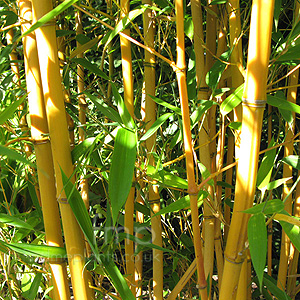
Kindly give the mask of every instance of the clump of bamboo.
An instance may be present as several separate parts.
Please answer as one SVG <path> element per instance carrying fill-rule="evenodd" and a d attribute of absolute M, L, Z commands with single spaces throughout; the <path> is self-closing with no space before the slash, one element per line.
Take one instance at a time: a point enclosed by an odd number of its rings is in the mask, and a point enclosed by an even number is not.
<path fill-rule="evenodd" d="M 267 78 L 273 15 L 274 5 L 274 1 L 254 0 L 252 6 L 249 45 L 246 82 L 243 97 L 243 114 L 242 123 L 241 144 L 239 162 L 237 170 L 235 200 L 234 209 L 225 251 L 225 262 L 223 276 L 220 293 L 220 300 L 234 299 L 241 269 L 242 264 L 246 257 L 246 251 L 247 247 L 245 244 L 247 237 L 247 225 L 249 216 L 242 212 L 253 205 L 254 195 L 256 187 L 256 180 L 263 114 L 266 101 L 266 84 Z"/>
<path fill-rule="evenodd" d="M 35 34 L 31 33 L 23 38 L 23 44 L 25 71 L 26 77 L 29 107 L 31 119 L 31 134 L 34 141 L 39 185 L 47 244 L 51 246 L 63 247 L 59 212 L 56 197 L 55 179 L 51 148 L 49 138 L 47 138 L 48 130 L 40 72 L 36 43 Z M 53 277 L 54 293 L 53 297 L 57 300 L 65 300 L 70 299 L 70 294 L 65 261 L 58 258 L 49 261 L 49 263 Z M 19 0 L 20 14 L 22 21 L 21 29 L 23 33 L 28 30 L 32 19 L 31 2 L 27 0 Z"/>
<path fill-rule="evenodd" d="M 87 279 L 87 272 L 84 267 L 85 261 L 85 256 L 84 251 L 85 247 L 83 235 L 78 224 L 64 192 L 62 179 L 61 170 L 70 178 L 73 174 L 73 167 L 70 148 L 63 93 L 58 59 L 55 26 L 55 22 L 51 22 L 36 30 L 38 53 L 39 61 L 43 62 L 40 66 L 42 83 L 51 143 L 56 180 L 57 194 L 56 196 L 59 203 L 69 264 L 74 295 L 76 300 L 90 299 L 90 290 Z M 46 13 L 52 10 L 52 1 L 46 0 L 38 1 L 32 0 L 33 10 L 33 19 L 37 20 Z"/>

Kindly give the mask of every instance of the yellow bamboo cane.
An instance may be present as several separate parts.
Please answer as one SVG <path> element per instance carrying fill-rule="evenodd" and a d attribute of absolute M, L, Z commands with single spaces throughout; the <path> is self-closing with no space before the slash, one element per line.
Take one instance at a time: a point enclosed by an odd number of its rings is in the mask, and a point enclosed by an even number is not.
<path fill-rule="evenodd" d="M 288 237 L 283 230 L 282 232 L 281 243 L 280 257 L 278 274 L 277 285 L 280 288 L 284 290 L 286 285 L 288 265 L 289 256 L 292 256 L 292 253 L 290 253 L 290 249 L 291 245 Z M 286 140 L 290 140 L 294 137 L 295 123 L 295 113 L 292 113 L 293 117 L 293 124 L 286 124 Z M 287 91 L 287 101 L 294 103 L 296 103 L 297 93 L 297 87 L 290 87 Z M 289 76 L 288 86 L 293 86 L 298 83 L 299 75 L 299 68 Z M 288 181 L 284 183 L 282 197 L 284 200 L 289 193 L 290 193 L 290 189 L 293 182 L 292 180 L 288 180 Z M 283 169 L 283 177 L 286 178 L 292 177 L 292 167 L 284 164 Z M 284 156 L 288 156 L 293 154 L 293 143 L 287 143 L 284 148 Z M 291 214 L 292 212 L 292 195 L 290 195 L 285 203 L 285 210 Z M 294 22 L 297 22 L 299 19 L 299 14 L 300 6 L 298 2 L 295 2 Z M 293 67 L 289 68 L 292 69 Z"/>
<path fill-rule="evenodd" d="M 71 156 L 68 130 L 64 105 L 64 100 L 61 81 L 57 51 L 55 26 L 55 22 L 51 22 L 36 30 L 37 42 L 39 61 L 43 62 L 40 66 L 43 90 L 50 136 L 56 180 L 57 192 L 57 198 L 60 208 L 68 257 L 74 296 L 75 300 L 86 300 L 91 298 L 87 278 L 87 273 L 84 267 L 85 262 L 84 245 L 83 235 L 77 222 L 70 206 L 67 201 L 63 188 L 61 168 L 69 178 L 73 172 L 73 166 Z M 33 17 L 34 21 L 38 19 L 48 12 L 52 10 L 52 1 L 46 0 L 32 0 L 33 10 Z"/>
<path fill-rule="evenodd" d="M 144 94 L 143 96 L 145 100 L 145 130 L 148 130 L 156 120 L 156 105 L 150 96 L 155 96 L 155 55 L 145 51 L 144 68 Z M 163 252 L 153 248 L 153 299 L 158 300 L 163 300 Z M 154 43 L 155 27 L 153 11 L 148 8 L 144 13 L 143 17 L 144 35 L 146 45 L 154 49 Z M 151 218 L 152 238 L 153 244 L 162 247 L 162 232 L 161 217 L 157 216 Z M 152 209 L 152 214 L 158 213 L 160 209 L 160 197 L 157 185 L 153 184 L 149 186 L 149 192 L 148 199 Z M 148 158 L 149 165 L 154 165 L 154 156 L 150 153 L 156 150 L 156 134 L 155 134 L 145 141 Z M 143 3 L 152 7 L 152 0 L 143 0 Z"/>
<path fill-rule="evenodd" d="M 39 184 L 42 204 L 42 208 L 47 244 L 54 246 L 63 247 L 63 244 L 58 206 L 56 199 L 56 193 L 54 171 L 51 149 L 49 139 L 44 137 L 48 134 L 48 128 L 45 109 L 43 92 L 42 88 L 36 42 L 34 32 L 23 38 L 24 61 L 27 87 L 29 108 L 31 119 L 31 133 L 32 137 L 35 141 L 35 151 Z M 70 294 L 65 261 L 59 258 L 48 262 L 53 276 L 54 292 L 54 299 L 59 300 L 65 300 L 70 299 Z M 20 16 L 24 21 L 21 26 L 22 32 L 28 31 L 32 17 L 31 1 L 25 0 L 20 0 L 18 3 L 20 10 Z"/>
<path fill-rule="evenodd" d="M 234 209 L 225 252 L 225 262 L 222 283 L 220 293 L 220 300 L 225 300 L 234 299 L 241 269 L 242 263 L 244 261 L 246 254 L 247 225 L 249 216 L 241 212 L 252 206 L 256 187 L 256 180 L 263 113 L 266 101 L 266 86 L 270 49 L 270 45 L 274 5 L 274 1 L 266 0 L 254 0 L 252 6 L 248 56 L 246 81 L 243 99 L 243 111 L 241 143 L 239 162 L 237 170 L 235 200 Z"/>
<path fill-rule="evenodd" d="M 133 119 L 134 117 L 134 106 L 133 83 L 132 61 L 131 48 L 131 44 L 129 40 L 120 35 L 121 52 L 122 64 L 122 70 L 124 90 L 124 101 L 127 108 Z M 130 288 L 134 295 L 136 294 L 136 289 L 134 276 L 135 272 L 134 261 L 134 247 L 133 242 L 126 238 L 125 243 L 125 250 L 126 272 Z M 129 234 L 133 236 L 133 224 L 135 189 L 136 188 L 132 187 L 126 201 L 125 206 L 124 231 Z M 120 0 L 120 7 L 121 19 L 125 17 L 129 13 L 130 9 L 130 4 L 129 0 Z M 122 32 L 129 36 L 130 34 L 130 29 L 126 29 Z"/>
<path fill-rule="evenodd" d="M 204 270 L 202 248 L 202 246 L 199 228 L 199 221 L 197 201 L 198 189 L 196 182 L 195 182 L 193 150 L 190 126 L 190 121 L 188 101 L 185 67 L 185 55 L 184 32 L 184 25 L 183 0 L 175 0 L 176 22 L 177 44 L 176 51 L 177 49 L 177 71 L 176 71 L 179 90 L 180 101 L 183 121 L 183 130 L 184 146 L 186 157 L 186 164 L 188 184 L 188 191 L 190 198 L 191 211 L 193 228 L 194 245 L 197 265 L 198 283 L 199 292 L 202 300 L 206 300 L 208 298 L 206 289 L 207 285 Z"/>

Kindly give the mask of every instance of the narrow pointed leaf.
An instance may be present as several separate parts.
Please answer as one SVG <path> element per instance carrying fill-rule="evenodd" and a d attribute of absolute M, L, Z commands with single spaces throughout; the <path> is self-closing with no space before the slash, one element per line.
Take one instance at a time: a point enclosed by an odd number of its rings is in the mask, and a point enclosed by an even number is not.
<path fill-rule="evenodd" d="M 171 116 L 172 116 L 172 113 L 166 113 L 157 119 L 145 134 L 141 137 L 140 141 L 144 141 L 146 140 L 153 135 L 164 122 Z"/>
<path fill-rule="evenodd" d="M 69 179 L 65 174 L 61 168 L 62 180 L 64 185 L 64 189 L 70 206 L 74 214 L 81 229 L 89 243 L 92 249 L 95 251 L 97 250 L 97 245 L 92 225 L 90 217 L 81 196 L 79 192 Z"/>
<path fill-rule="evenodd" d="M 189 195 L 186 195 L 186 196 L 179 199 L 174 202 L 163 208 L 157 213 L 152 216 L 153 217 L 160 215 L 162 215 L 168 213 L 176 212 L 182 209 L 188 209 L 190 206 L 190 199 Z M 198 194 L 198 200 L 199 204 L 202 204 L 204 199 L 208 197 L 208 193 L 205 191 L 201 190 Z"/>
<path fill-rule="evenodd" d="M 4 124 L 15 112 L 17 110 L 18 106 L 24 102 L 25 98 L 26 97 L 24 97 L 20 99 L 15 101 L 2 111 L 0 113 L 0 125 Z"/>
<path fill-rule="evenodd" d="M 11 149 L 2 145 L 0 145 L 0 156 L 7 156 L 9 159 L 19 161 L 25 164 L 33 166 L 34 164 L 29 161 L 24 157 L 14 150 Z"/>
<path fill-rule="evenodd" d="M 94 103 L 96 107 L 101 113 L 112 121 L 117 123 L 122 124 L 122 120 L 120 116 L 117 111 L 113 109 L 100 100 L 99 98 L 87 92 L 85 92 L 85 95 Z"/>
<path fill-rule="evenodd" d="M 275 189 L 286 182 L 287 181 L 291 179 L 293 177 L 288 177 L 290 178 L 284 178 L 273 181 L 267 184 L 269 185 L 266 186 L 267 190 L 270 190 Z"/>
<path fill-rule="evenodd" d="M 260 190 L 266 187 L 266 186 L 270 181 L 271 176 L 276 156 L 276 149 L 272 149 L 272 150 L 267 151 L 264 155 L 263 159 L 260 165 L 257 175 L 257 186 Z M 270 143 L 268 148 L 273 147 L 275 144 L 273 138 Z"/>
<path fill-rule="evenodd" d="M 118 215 L 121 209 L 125 203 L 131 187 L 133 178 L 136 157 L 137 149 L 137 141 L 136 134 L 129 130 L 124 128 L 120 128 L 117 133 L 115 141 L 113 154 L 109 177 L 109 195 L 111 204 L 113 223 L 114 225 L 116 223 Z"/>
<path fill-rule="evenodd" d="M 159 104 L 170 109 L 176 113 L 176 114 L 181 115 L 181 109 L 178 107 L 172 105 L 167 102 L 164 101 L 156 97 L 149 95 L 152 99 L 154 101 L 158 104 Z"/>
<path fill-rule="evenodd" d="M 265 218 L 262 212 L 254 215 L 249 219 L 248 226 L 248 236 L 250 252 L 253 265 L 259 281 L 260 287 L 262 287 L 263 275 L 266 261 L 267 247 L 267 231 L 265 223 Z"/>
<path fill-rule="evenodd" d="M 268 95 L 267 98 L 267 103 L 272 106 L 282 109 L 294 112 L 300 114 L 300 106 L 294 103 L 287 101 L 283 101 L 282 98 L 274 96 Z"/>
<path fill-rule="evenodd" d="M 273 281 L 274 279 L 266 274 L 264 274 L 263 283 L 267 288 L 276 298 L 276 299 L 281 300 L 291 300 L 291 298 L 282 290 L 278 287 L 277 288 L 277 284 Z"/>
<path fill-rule="evenodd" d="M 166 186 L 172 188 L 186 189 L 188 188 L 188 184 L 186 180 L 165 170 L 159 171 L 157 171 L 155 167 L 148 165 L 146 174 L 151 178 L 159 182 L 164 186 Z"/>
<path fill-rule="evenodd" d="M 22 243 L 6 243 L 0 240 L 0 243 L 4 246 L 14 251 L 25 255 L 37 257 L 56 258 L 63 258 L 67 257 L 66 251 L 64 248 L 52 246 L 43 245 L 39 245 Z"/>
<path fill-rule="evenodd" d="M 73 58 L 72 61 L 73 61 L 78 64 L 79 64 L 88 70 L 92 73 L 93 73 L 104 79 L 109 80 L 109 77 L 101 70 L 97 64 L 91 62 L 84 58 Z"/>
<path fill-rule="evenodd" d="M 292 155 L 285 157 L 281 160 L 285 163 L 289 165 L 298 170 L 300 170 L 300 160 L 299 156 L 295 155 Z"/>
<path fill-rule="evenodd" d="M 24 37 L 25 36 L 51 20 L 60 14 L 72 5 L 78 1 L 79 0 L 64 0 L 64 1 L 52 10 L 46 14 L 41 18 L 34 24 L 24 33 L 22 35 L 20 38 L 20 39 Z"/>
<path fill-rule="evenodd" d="M 3 223 L 20 228 L 26 228 L 24 229 L 34 230 L 34 228 L 29 224 L 18 218 L 14 216 L 11 216 L 6 214 L 0 213 L 0 222 Z"/>
<path fill-rule="evenodd" d="M 259 204 L 258 204 L 242 212 L 245 212 L 243 213 L 255 214 L 259 213 L 270 214 L 281 212 L 284 208 L 284 204 L 282 200 L 278 199 L 273 199 Z"/>
<path fill-rule="evenodd" d="M 24 297 L 29 300 L 33 300 L 36 299 L 38 291 L 42 278 L 43 273 L 37 273 L 34 278 L 34 279 L 31 284 L 29 290 L 23 294 L 23 298 Z"/>
<path fill-rule="evenodd" d="M 119 113 L 123 123 L 127 128 L 134 129 L 135 127 L 134 121 L 133 120 L 127 108 L 126 107 L 125 103 L 118 91 L 116 87 L 113 83 L 111 83 L 112 87 L 112 92 L 117 103 Z"/>
<path fill-rule="evenodd" d="M 244 84 L 242 84 L 228 97 L 223 101 L 220 107 L 220 111 L 223 116 L 227 114 L 232 111 L 232 110 L 242 102 L 242 97 L 244 88 Z"/>
<path fill-rule="evenodd" d="M 105 270 L 113 284 L 116 290 L 117 290 L 121 297 L 121 299 L 131 300 L 135 300 L 136 299 L 133 295 L 128 286 L 127 282 L 124 278 L 120 271 L 117 267 L 113 260 L 113 259 L 114 258 L 109 255 L 100 254 L 100 261 L 103 265 L 105 269 Z"/>

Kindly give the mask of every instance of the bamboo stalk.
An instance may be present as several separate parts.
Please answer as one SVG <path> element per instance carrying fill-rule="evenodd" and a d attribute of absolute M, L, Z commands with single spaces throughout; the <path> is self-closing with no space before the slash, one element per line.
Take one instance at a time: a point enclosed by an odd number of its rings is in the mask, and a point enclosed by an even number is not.
<path fill-rule="evenodd" d="M 144 62 L 144 94 L 143 96 L 145 100 L 145 130 L 147 131 L 152 126 L 156 119 L 156 104 L 150 96 L 155 96 L 155 55 L 146 51 L 144 53 L 145 57 Z M 163 252 L 153 248 L 153 299 L 158 300 L 163 300 Z M 153 49 L 154 47 L 155 25 L 153 11 L 148 8 L 144 13 L 143 20 L 145 44 Z M 156 216 L 151 218 L 152 240 L 153 244 L 162 247 L 162 233 L 161 216 Z M 149 185 L 149 189 L 148 200 L 151 206 L 152 211 L 151 214 L 152 216 L 160 211 L 160 198 L 158 186 L 154 184 Z M 152 154 L 150 154 L 156 150 L 156 133 L 145 141 L 146 146 L 148 163 L 154 166 L 154 158 Z M 143 4 L 152 6 L 152 0 L 143 0 Z"/>
<path fill-rule="evenodd" d="M 246 256 L 247 225 L 249 216 L 242 211 L 252 206 L 256 187 L 256 180 L 261 133 L 263 114 L 266 101 L 266 86 L 270 49 L 270 45 L 274 5 L 274 1 L 266 0 L 254 0 L 252 6 L 248 56 L 246 81 L 243 98 L 243 112 L 240 154 L 237 172 L 235 202 L 234 209 L 225 252 L 225 262 L 222 283 L 220 293 L 220 300 L 227 300 L 235 298 L 237 286 L 242 264 Z"/>
<path fill-rule="evenodd" d="M 281 244 L 280 257 L 278 274 L 277 285 L 280 288 L 284 290 L 286 285 L 288 265 L 288 260 L 291 259 L 292 253 L 290 253 L 290 249 L 291 245 L 290 240 L 284 231 L 282 231 Z M 292 113 L 293 119 L 293 124 L 286 124 L 286 140 L 292 139 L 294 135 L 295 125 L 295 113 Z M 287 101 L 292 103 L 296 103 L 297 93 L 297 87 L 290 87 L 287 91 Z M 299 75 L 299 69 L 298 69 L 290 75 L 289 78 L 288 86 L 293 86 L 298 83 Z M 284 183 L 283 191 L 282 195 L 282 199 L 286 199 L 286 196 L 290 194 L 290 190 L 293 180 L 291 179 Z M 293 167 L 284 164 L 283 169 L 283 177 L 285 178 L 292 177 Z M 291 194 L 287 199 L 284 205 L 285 209 L 288 213 L 292 214 L 292 203 L 293 199 Z M 294 150 L 293 143 L 287 143 L 284 148 L 284 156 L 292 155 Z M 299 14 L 300 6 L 298 2 L 295 2 L 294 22 L 297 22 L 299 19 Z M 291 70 L 294 67 L 290 67 Z"/>
<path fill-rule="evenodd" d="M 74 296 L 76 300 L 81 300 L 90 299 L 90 291 L 87 279 L 87 272 L 84 267 L 85 261 L 84 248 L 84 241 L 82 233 L 64 193 L 61 172 L 61 168 L 67 176 L 71 178 L 73 171 L 68 130 L 64 105 L 64 100 L 61 82 L 57 50 L 55 26 L 55 22 L 51 22 L 36 30 L 37 43 L 39 60 L 43 62 L 40 66 L 42 83 L 51 143 L 56 180 L 57 192 L 57 200 L 59 203 L 61 213 L 70 270 Z M 52 10 L 52 0 L 32 0 L 33 10 L 34 22 L 46 13 Z"/>
<path fill-rule="evenodd" d="M 183 126 L 184 147 L 186 156 L 186 164 L 188 184 L 188 191 L 190 198 L 194 244 L 197 265 L 198 281 L 199 294 L 200 294 L 202 300 L 208 299 L 206 289 L 207 285 L 204 270 L 202 250 L 202 245 L 199 228 L 199 221 L 197 201 L 198 188 L 195 180 L 193 150 L 190 123 L 186 78 L 185 67 L 186 69 L 185 60 L 184 28 L 183 0 L 175 0 L 176 22 L 177 44 L 176 51 L 177 49 L 177 78 L 179 90 L 180 101 L 182 114 Z"/>
<path fill-rule="evenodd" d="M 42 207 L 43 216 L 46 235 L 47 244 L 60 247 L 64 246 L 63 244 L 58 206 L 56 199 L 56 190 L 51 148 L 49 140 L 45 140 L 44 136 L 48 134 L 48 128 L 40 73 L 35 34 L 31 33 L 23 38 L 24 61 L 27 87 L 29 108 L 31 119 L 31 133 L 32 137 L 35 141 L 35 151 Z M 65 300 L 70 299 L 70 294 L 65 261 L 58 258 L 55 260 L 50 260 L 49 263 L 53 277 L 54 291 L 54 299 Z M 20 8 L 20 15 L 23 20 L 27 20 L 27 23 L 22 23 L 21 27 L 22 33 L 29 29 L 32 16 L 31 2 L 27 0 L 20 0 L 18 4 Z"/>
<path fill-rule="evenodd" d="M 124 90 L 124 101 L 127 108 L 133 119 L 134 117 L 134 105 L 133 84 L 132 61 L 131 48 L 131 44 L 129 40 L 120 35 L 121 52 L 122 64 L 122 70 Z M 132 241 L 126 238 L 125 243 L 125 250 L 126 272 L 128 281 L 130 288 L 134 295 L 136 294 L 136 289 L 134 276 L 135 272 L 134 261 L 134 246 Z M 134 226 L 133 221 L 134 209 L 135 189 L 136 188 L 132 187 L 128 196 L 127 200 L 125 204 L 124 232 L 133 235 Z M 130 9 L 130 2 L 127 0 L 121 0 L 120 3 L 121 15 L 121 19 L 125 17 L 129 13 Z M 122 30 L 126 35 L 130 36 L 130 30 L 128 29 Z"/>

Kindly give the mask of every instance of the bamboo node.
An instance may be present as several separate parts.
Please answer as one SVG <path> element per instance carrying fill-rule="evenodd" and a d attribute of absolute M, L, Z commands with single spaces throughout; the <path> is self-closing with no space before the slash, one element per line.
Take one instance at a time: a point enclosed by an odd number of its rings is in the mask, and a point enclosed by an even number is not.
<path fill-rule="evenodd" d="M 33 139 L 33 144 L 35 145 L 39 145 L 49 143 L 50 141 L 49 137 L 43 137 L 45 138 Z"/>
<path fill-rule="evenodd" d="M 152 200 L 148 199 L 148 203 L 151 204 L 161 203 L 160 202 L 160 198 L 156 199 L 150 199 Z"/>
<path fill-rule="evenodd" d="M 242 104 L 245 106 L 259 108 L 264 108 L 267 102 L 267 100 L 261 100 L 257 99 L 247 100 L 249 99 L 242 98 Z"/>
<path fill-rule="evenodd" d="M 238 257 L 235 259 L 231 259 L 226 256 L 224 256 L 224 259 L 230 263 L 235 264 L 242 264 L 244 262 L 245 256 L 246 255 L 242 255 L 244 254 L 240 252 L 239 254 L 238 252 Z"/>
<path fill-rule="evenodd" d="M 68 199 L 66 198 L 59 198 L 57 199 L 58 203 L 63 204 L 68 204 Z"/>

